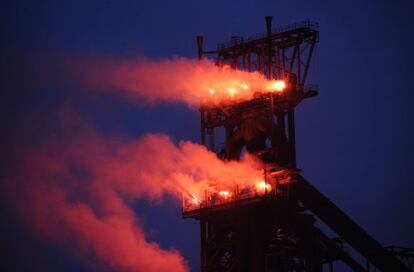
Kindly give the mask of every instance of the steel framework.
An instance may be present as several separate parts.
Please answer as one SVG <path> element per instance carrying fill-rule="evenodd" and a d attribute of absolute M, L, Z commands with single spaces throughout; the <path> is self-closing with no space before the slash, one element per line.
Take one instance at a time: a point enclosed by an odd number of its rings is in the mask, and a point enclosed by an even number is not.
<path fill-rule="evenodd" d="M 288 173 L 290 182 L 278 183 L 271 191 L 250 197 L 241 197 L 219 203 L 212 202 L 207 195 L 204 203 L 190 209 L 183 203 L 183 217 L 200 220 L 201 253 L 201 271 L 322 271 L 326 269 L 333 271 L 335 261 L 341 261 L 354 271 L 369 271 L 373 268 L 383 271 L 411 271 L 396 256 L 409 259 L 413 251 L 394 248 L 389 250 L 383 247 L 364 230 L 300 175 L 300 171 L 296 166 L 295 125 L 295 107 L 304 99 L 317 96 L 319 90 L 314 86 L 305 86 L 312 55 L 319 36 L 317 24 L 307 21 L 272 30 L 271 23 L 272 17 L 266 16 L 267 31 L 249 38 L 232 37 L 230 42 L 219 44 L 216 50 L 206 52 L 203 48 L 203 36 L 197 36 L 199 60 L 206 55 L 215 55 L 217 65 L 229 65 L 235 69 L 261 72 L 270 79 L 281 79 L 287 82 L 288 88 L 281 94 L 262 94 L 249 101 L 217 106 L 201 105 L 200 110 L 202 144 L 214 151 L 224 160 L 239 159 L 242 147 L 268 164 L 275 165 L 272 171 Z M 224 129 L 225 143 L 222 148 L 215 147 L 215 132 L 219 129 Z M 331 239 L 315 223 L 319 219 L 340 237 Z M 355 259 L 355 252 L 367 259 L 364 266 Z M 350 254 L 346 249 L 349 244 L 355 250 Z"/>
<path fill-rule="evenodd" d="M 263 96 L 258 99 L 239 105 L 230 105 L 229 107 L 212 109 L 206 106 L 200 106 L 201 122 L 201 142 L 204 146 L 208 137 L 211 150 L 215 151 L 214 129 L 221 126 L 225 126 L 227 142 L 232 136 L 234 127 L 241 123 L 238 113 L 245 112 L 250 108 L 250 114 L 263 115 L 263 113 L 256 111 L 260 106 L 253 110 L 252 103 L 265 104 L 268 108 L 262 108 L 270 119 L 277 118 L 277 128 L 284 133 L 287 120 L 288 139 L 279 139 L 286 140 L 289 146 L 287 151 L 289 155 L 284 157 L 288 161 L 290 168 L 296 168 L 296 157 L 294 107 L 304 99 L 318 95 L 317 87 L 311 85 L 304 88 L 311 60 L 319 35 L 317 24 L 309 21 L 305 21 L 272 30 L 271 25 L 272 17 L 266 17 L 267 29 L 266 33 L 257 34 L 245 40 L 241 37 L 232 37 L 230 42 L 219 44 L 217 50 L 211 51 L 203 51 L 203 36 L 197 37 L 199 59 L 202 59 L 204 54 L 209 55 L 216 55 L 216 63 L 220 66 L 226 64 L 236 69 L 261 72 L 271 79 L 282 79 L 288 81 L 290 90 L 284 94 L 283 99 L 278 99 L 273 95 Z M 225 157 L 230 158 L 229 149 Z"/>

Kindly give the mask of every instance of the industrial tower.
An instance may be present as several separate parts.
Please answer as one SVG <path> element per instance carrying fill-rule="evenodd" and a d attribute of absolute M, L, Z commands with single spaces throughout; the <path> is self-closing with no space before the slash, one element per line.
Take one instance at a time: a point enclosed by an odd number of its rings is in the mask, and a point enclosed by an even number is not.
<path fill-rule="evenodd" d="M 269 183 L 269 189 L 260 195 L 247 194 L 236 188 L 230 201 L 216 202 L 211 194 L 205 197 L 205 201 L 194 206 L 187 206 L 183 200 L 183 217 L 197 219 L 200 223 L 201 251 L 201 272 L 220 271 L 322 271 L 327 269 L 333 272 L 334 262 L 341 261 L 353 271 L 409 271 L 413 269 L 396 257 L 413 257 L 413 250 L 393 248 L 393 250 L 386 249 L 314 187 L 302 176 L 296 166 L 295 125 L 295 107 L 304 100 L 318 95 L 317 87 L 305 85 L 312 56 L 319 37 L 318 24 L 307 21 L 272 30 L 272 17 L 266 16 L 267 32 L 248 38 L 232 37 L 230 42 L 218 45 L 216 50 L 206 52 L 203 48 L 203 36 L 197 36 L 199 60 L 205 55 L 214 55 L 217 65 L 229 64 L 232 68 L 263 73 L 268 79 L 277 79 L 286 81 L 286 90 L 281 94 L 269 93 L 258 95 L 248 101 L 218 106 L 201 105 L 200 110 L 202 143 L 224 160 L 238 160 L 244 150 L 256 156 L 265 163 L 274 166 L 264 170 L 265 181 Z M 332 240 L 315 224 L 319 219 L 340 237 Z M 349 245 L 367 261 L 363 263 L 343 248 L 345 244 Z M 224 133 L 224 145 L 217 147 L 215 143 L 215 133 L 221 129 Z"/>

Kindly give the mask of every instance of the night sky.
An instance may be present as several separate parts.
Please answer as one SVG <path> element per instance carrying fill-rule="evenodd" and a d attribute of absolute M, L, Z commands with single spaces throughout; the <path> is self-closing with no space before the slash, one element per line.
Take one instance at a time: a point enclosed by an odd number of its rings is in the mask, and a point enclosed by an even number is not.
<path fill-rule="evenodd" d="M 113 93 L 92 94 L 80 89 L 57 71 L 47 69 L 48 65 L 61 56 L 100 54 L 127 57 L 140 55 L 152 59 L 159 59 L 180 56 L 195 59 L 197 52 L 195 37 L 200 34 L 205 35 L 205 48 L 210 49 L 234 35 L 247 36 L 265 30 L 264 16 L 272 14 L 274 27 L 308 19 L 318 22 L 320 27 L 320 40 L 313 57 L 308 82 L 319 85 L 320 96 L 303 102 L 298 108 L 296 116 L 298 164 L 306 178 L 384 245 L 414 247 L 414 221 L 412 209 L 414 202 L 414 176 L 413 165 L 414 143 L 413 71 L 412 67 L 414 46 L 413 29 L 414 2 L 407 0 L 382 1 L 159 1 L 2 1 L 0 8 L 1 36 L 1 56 L 0 60 L 1 82 L 0 118 L 1 132 L 1 172 L 4 173 L 13 162 L 18 150 L 34 144 L 43 137 L 53 132 L 52 124 L 58 110 L 68 104 L 105 135 L 121 134 L 134 139 L 153 131 L 168 134 L 175 140 L 199 141 L 199 112 L 182 104 L 161 104 L 144 105 Z M 6 202 L 2 201 L 0 225 L 1 271 L 89 271 L 94 269 L 78 261 L 76 254 L 51 242 L 46 242 L 33 236 L 24 225 L 20 224 L 9 210 Z M 199 259 L 198 225 L 196 221 L 181 219 L 180 205 L 172 199 L 167 199 L 160 205 L 149 204 L 143 199 L 133 205 L 150 238 L 166 248 L 173 247 L 180 251 L 194 271 L 198 271 Z"/>

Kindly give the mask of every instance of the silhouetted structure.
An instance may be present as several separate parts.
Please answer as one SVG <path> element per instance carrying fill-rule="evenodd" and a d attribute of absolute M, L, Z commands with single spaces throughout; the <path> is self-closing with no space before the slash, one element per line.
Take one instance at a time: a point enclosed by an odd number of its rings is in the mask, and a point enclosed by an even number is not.
<path fill-rule="evenodd" d="M 202 143 L 215 152 L 215 130 L 224 128 L 225 144 L 216 151 L 223 160 L 238 160 L 243 149 L 259 158 L 268 165 L 273 166 L 265 170 L 273 183 L 269 190 L 261 195 L 245 195 L 236 188 L 235 199 L 221 203 L 213 202 L 211 195 L 206 198 L 206 202 L 192 209 L 183 206 L 183 217 L 200 220 L 201 250 L 201 271 L 321 271 L 326 268 L 333 272 L 333 263 L 340 260 L 354 271 L 368 271 L 369 267 L 385 271 L 409 271 L 408 267 L 398 260 L 391 251 L 384 248 L 358 225 L 300 175 L 296 165 L 295 130 L 294 109 L 304 99 L 318 96 L 317 87 L 305 86 L 306 78 L 314 49 L 318 39 L 318 24 L 307 21 L 277 29 L 271 29 L 271 17 L 266 17 L 267 32 L 248 39 L 233 36 L 229 43 L 219 44 L 216 51 L 203 51 L 203 37 L 197 37 L 200 59 L 206 54 L 216 55 L 217 65 L 229 64 L 235 69 L 261 72 L 271 79 L 282 79 L 287 83 L 286 89 L 280 93 L 259 94 L 249 101 L 217 106 L 202 105 L 200 109 Z M 332 239 L 314 224 L 319 219 L 338 234 L 340 238 Z M 367 263 L 361 264 L 344 247 L 346 243 L 366 259 Z M 400 255 L 409 258 L 412 250 L 397 250 Z"/>

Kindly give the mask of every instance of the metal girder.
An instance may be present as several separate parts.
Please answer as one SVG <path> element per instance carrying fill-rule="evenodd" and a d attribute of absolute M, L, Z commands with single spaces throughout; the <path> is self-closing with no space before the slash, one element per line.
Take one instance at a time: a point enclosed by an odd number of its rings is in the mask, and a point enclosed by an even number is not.
<path fill-rule="evenodd" d="M 409 272 L 410 270 L 384 248 L 372 237 L 333 203 L 306 180 L 306 179 L 297 174 L 296 179 L 298 181 L 292 184 L 293 191 L 297 199 L 302 202 L 304 206 L 311 211 L 342 238 L 351 245 L 354 249 L 382 271 L 400 271 Z"/>

